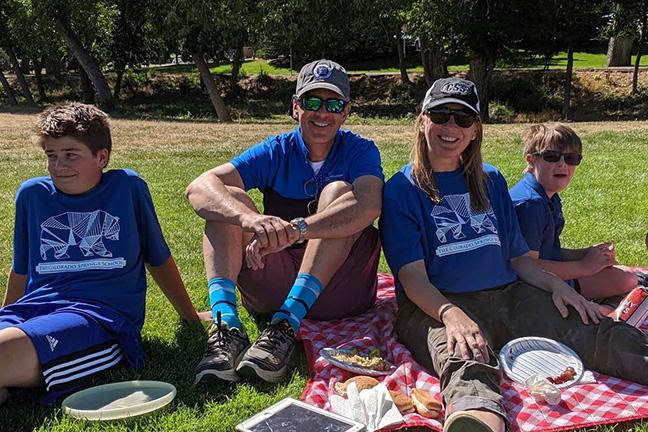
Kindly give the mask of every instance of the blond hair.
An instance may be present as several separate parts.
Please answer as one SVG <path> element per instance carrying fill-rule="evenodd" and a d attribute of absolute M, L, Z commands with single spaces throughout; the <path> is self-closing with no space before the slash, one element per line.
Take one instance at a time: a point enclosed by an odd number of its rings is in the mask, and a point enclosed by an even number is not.
<path fill-rule="evenodd" d="M 564 124 L 557 122 L 547 122 L 540 124 L 533 125 L 523 134 L 523 155 L 536 155 L 547 150 L 554 150 L 562 153 L 568 151 L 573 151 L 581 154 L 582 150 L 582 144 L 581 140 L 574 130 Z M 532 169 L 528 163 L 524 171 L 528 172 Z"/>
<path fill-rule="evenodd" d="M 476 211 L 486 211 L 490 206 L 488 199 L 486 183 L 487 177 L 483 169 L 483 161 L 481 153 L 481 147 L 483 132 L 481 120 L 477 116 L 474 125 L 476 138 L 471 141 L 461 155 L 461 161 L 469 192 L 471 208 Z M 424 113 L 420 113 L 415 123 L 416 131 L 416 138 L 411 152 L 412 170 L 412 177 L 415 182 L 437 205 L 442 198 L 438 189 L 432 168 L 432 164 L 427 147 L 427 142 L 423 130 Z"/>

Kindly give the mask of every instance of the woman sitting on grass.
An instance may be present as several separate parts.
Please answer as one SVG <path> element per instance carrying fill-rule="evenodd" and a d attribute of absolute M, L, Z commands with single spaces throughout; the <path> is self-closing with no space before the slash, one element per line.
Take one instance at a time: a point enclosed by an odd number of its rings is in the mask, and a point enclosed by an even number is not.
<path fill-rule="evenodd" d="M 530 255 L 539 259 L 538 264 L 541 268 L 556 275 L 566 281 L 585 297 L 589 299 L 598 299 L 625 294 L 641 283 L 646 286 L 645 275 L 638 275 L 626 267 L 616 265 L 615 247 L 610 243 L 602 243 L 581 249 L 566 249 L 561 247 L 560 236 L 565 224 L 559 195 L 569 184 L 582 158 L 582 144 L 580 138 L 571 128 L 559 123 L 545 123 L 531 126 L 524 136 L 524 156 L 527 163 L 524 177 L 509 191 L 519 220 L 521 230 L 530 249 Z M 609 306 L 600 305 L 603 313 L 610 312 Z"/>
<path fill-rule="evenodd" d="M 385 255 L 394 275 L 399 309 L 395 326 L 398 336 L 421 365 L 438 374 L 446 412 L 444 431 L 498 432 L 505 430 L 506 414 L 499 386 L 501 374 L 495 352 L 511 339 L 524 336 L 541 336 L 564 342 L 580 355 L 586 368 L 648 384 L 648 347 L 644 334 L 627 324 L 603 318 L 597 306 L 584 298 L 562 280 L 540 269 L 530 253 L 519 227 L 505 180 L 496 168 L 481 161 L 482 126 L 479 117 L 479 100 L 473 82 L 452 78 L 437 80 L 427 92 L 417 123 L 412 161 L 390 179 L 385 186 L 380 224 Z"/>

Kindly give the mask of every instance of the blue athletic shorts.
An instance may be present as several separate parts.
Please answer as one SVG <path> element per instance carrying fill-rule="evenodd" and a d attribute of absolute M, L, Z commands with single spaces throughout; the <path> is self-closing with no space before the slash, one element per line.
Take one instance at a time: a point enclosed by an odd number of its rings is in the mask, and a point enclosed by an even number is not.
<path fill-rule="evenodd" d="M 35 347 L 41 367 L 45 389 L 47 394 L 42 402 L 48 403 L 85 385 L 92 376 L 117 364 L 125 357 L 120 346 L 107 329 L 90 316 L 71 310 L 65 307 L 57 308 L 54 304 L 50 307 L 46 304 L 15 303 L 0 309 L 0 330 L 10 327 L 16 327 L 28 335 Z"/>

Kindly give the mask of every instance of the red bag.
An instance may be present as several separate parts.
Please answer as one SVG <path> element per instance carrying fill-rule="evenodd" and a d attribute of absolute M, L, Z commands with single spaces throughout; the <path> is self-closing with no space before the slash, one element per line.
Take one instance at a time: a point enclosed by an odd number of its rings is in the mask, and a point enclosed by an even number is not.
<path fill-rule="evenodd" d="M 612 312 L 609 316 L 617 321 L 624 321 L 633 326 L 638 327 L 641 325 L 648 316 L 648 287 L 638 286 L 636 288 L 629 292 L 619 305 L 616 310 Z"/>

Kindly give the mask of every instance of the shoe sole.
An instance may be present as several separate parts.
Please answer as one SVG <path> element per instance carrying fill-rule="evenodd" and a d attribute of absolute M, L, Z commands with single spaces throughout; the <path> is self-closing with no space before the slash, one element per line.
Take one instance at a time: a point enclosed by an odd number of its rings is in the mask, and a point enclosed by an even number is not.
<path fill-rule="evenodd" d="M 239 364 L 235 372 L 240 376 L 252 378 L 258 377 L 267 382 L 273 383 L 277 383 L 283 380 L 287 376 L 288 364 L 278 371 L 268 371 L 261 368 L 256 364 L 250 361 L 244 360 L 239 363 Z"/>
<path fill-rule="evenodd" d="M 216 378 L 222 380 L 230 382 L 235 382 L 239 381 L 239 377 L 237 373 L 237 368 L 250 345 L 247 345 L 241 352 L 237 358 L 235 364 L 234 368 L 229 370 L 221 371 L 213 369 L 208 369 L 201 371 L 196 374 L 196 378 L 194 382 L 194 386 L 206 380 L 205 382 Z"/>
<path fill-rule="evenodd" d="M 470 414 L 463 412 L 457 412 L 452 414 L 445 419 L 443 430 L 445 432 L 493 432 L 491 428 L 484 422 Z"/>

